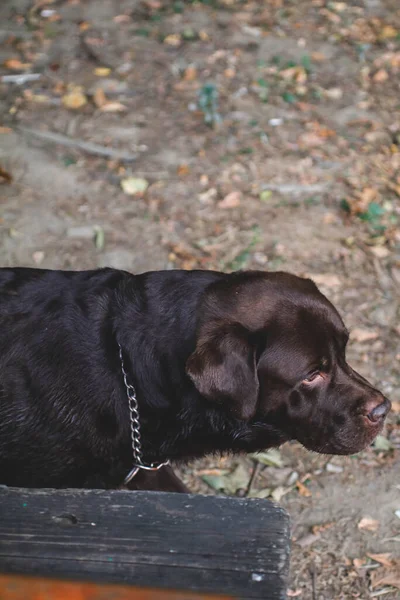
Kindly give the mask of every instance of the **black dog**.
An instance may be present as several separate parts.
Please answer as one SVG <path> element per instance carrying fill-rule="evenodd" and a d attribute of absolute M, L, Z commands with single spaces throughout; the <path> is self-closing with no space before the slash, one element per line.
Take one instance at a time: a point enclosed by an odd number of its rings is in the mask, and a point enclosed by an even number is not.
<path fill-rule="evenodd" d="M 134 275 L 111 269 L 82 272 L 65 272 L 17 268 L 0 270 L 0 484 L 42 487 L 118 487 L 133 465 L 129 403 L 121 368 L 120 347 L 128 384 L 134 385 L 139 405 L 143 462 L 181 461 L 214 452 L 252 452 L 295 439 L 311 450 L 324 453 L 352 454 L 368 446 L 381 429 L 391 403 L 346 363 L 345 352 L 348 335 L 339 314 L 311 281 L 284 273 L 244 272 L 235 273 L 170 271 Z M 179 481 L 167 466 L 151 476 L 141 471 L 132 482 L 132 487 L 180 489 Z"/>

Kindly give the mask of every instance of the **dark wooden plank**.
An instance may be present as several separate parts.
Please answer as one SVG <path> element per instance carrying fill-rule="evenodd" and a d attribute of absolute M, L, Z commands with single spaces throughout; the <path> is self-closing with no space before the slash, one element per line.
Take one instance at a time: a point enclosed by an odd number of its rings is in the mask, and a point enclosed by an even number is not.
<path fill-rule="evenodd" d="M 236 598 L 262 598 L 266 600 L 284 599 L 289 555 L 289 521 L 285 512 L 268 501 L 147 492 L 76 490 L 43 490 L 1 489 L 0 494 L 0 570 L 4 573 L 19 573 L 73 578 L 99 582 L 120 583 L 232 595 Z"/>

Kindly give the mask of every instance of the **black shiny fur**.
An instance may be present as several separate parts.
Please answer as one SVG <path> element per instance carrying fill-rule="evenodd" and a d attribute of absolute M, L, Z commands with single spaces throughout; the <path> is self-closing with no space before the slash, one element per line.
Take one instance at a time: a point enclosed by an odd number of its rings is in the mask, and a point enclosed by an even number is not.
<path fill-rule="evenodd" d="M 364 406 L 373 398 L 376 405 L 386 401 L 380 393 L 348 367 L 344 357 L 346 330 L 337 312 L 312 282 L 288 274 L 251 272 L 229 274 L 201 271 L 166 271 L 134 275 L 111 268 L 77 273 L 23 268 L 0 269 L 0 483 L 12 486 L 109 488 L 119 486 L 132 464 L 128 404 L 117 350 L 120 342 L 131 382 L 135 385 L 140 407 L 144 461 L 184 460 L 216 452 L 248 452 L 275 446 L 289 439 L 298 439 L 309 448 L 325 452 L 351 453 L 370 443 L 384 421 L 373 428 L 365 423 Z M 326 386 L 310 391 L 301 383 L 311 365 L 321 359 L 321 353 L 330 357 Z"/>

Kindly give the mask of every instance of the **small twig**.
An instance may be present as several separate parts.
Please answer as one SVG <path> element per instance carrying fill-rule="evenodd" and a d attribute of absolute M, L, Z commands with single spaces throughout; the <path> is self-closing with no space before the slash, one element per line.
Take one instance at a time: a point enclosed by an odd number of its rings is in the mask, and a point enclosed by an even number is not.
<path fill-rule="evenodd" d="M 276 192 L 283 195 L 300 196 L 306 194 L 316 194 L 325 192 L 328 188 L 328 184 L 310 184 L 308 185 L 292 183 L 288 184 L 261 184 L 261 190 L 265 190 L 269 191 Z"/>
<path fill-rule="evenodd" d="M 374 598 L 382 596 L 395 591 L 396 590 L 392 587 L 387 587 L 385 588 L 381 588 L 383 589 L 374 592 L 370 592 L 370 598 Z"/>
<path fill-rule="evenodd" d="M 3 83 L 14 83 L 18 85 L 22 85 L 27 82 L 36 81 L 42 77 L 42 74 L 38 73 L 22 73 L 18 74 L 12 74 L 4 75 L 0 76 L 0 81 Z"/>
<path fill-rule="evenodd" d="M 25 134 L 33 136 L 43 140 L 49 142 L 65 146 L 78 148 L 90 154 L 111 158 L 128 162 L 132 162 L 137 159 L 137 155 L 131 154 L 103 146 L 93 143 L 71 138 L 62 134 L 49 131 L 45 131 L 35 130 L 23 127 L 18 127 L 18 130 Z"/>
<path fill-rule="evenodd" d="M 260 463 L 254 460 L 254 464 L 250 478 L 246 489 L 245 496 L 248 496 L 251 491 L 252 486 L 255 480 L 258 475 L 260 468 Z"/>
<path fill-rule="evenodd" d="M 317 600 L 316 578 L 316 568 L 314 563 L 313 563 L 310 569 L 310 571 L 312 582 L 312 600 Z"/>

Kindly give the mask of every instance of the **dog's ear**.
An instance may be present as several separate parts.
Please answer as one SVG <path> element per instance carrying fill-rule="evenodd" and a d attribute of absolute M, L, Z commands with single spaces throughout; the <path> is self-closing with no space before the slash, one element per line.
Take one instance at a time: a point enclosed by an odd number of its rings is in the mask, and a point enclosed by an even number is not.
<path fill-rule="evenodd" d="M 186 364 L 186 371 L 201 394 L 209 400 L 222 404 L 238 419 L 247 420 L 251 418 L 256 411 L 259 387 L 256 370 L 256 347 L 251 343 L 249 331 L 240 324 L 217 324 L 209 323 L 205 329 L 200 333 L 196 348 L 189 358 Z"/>

